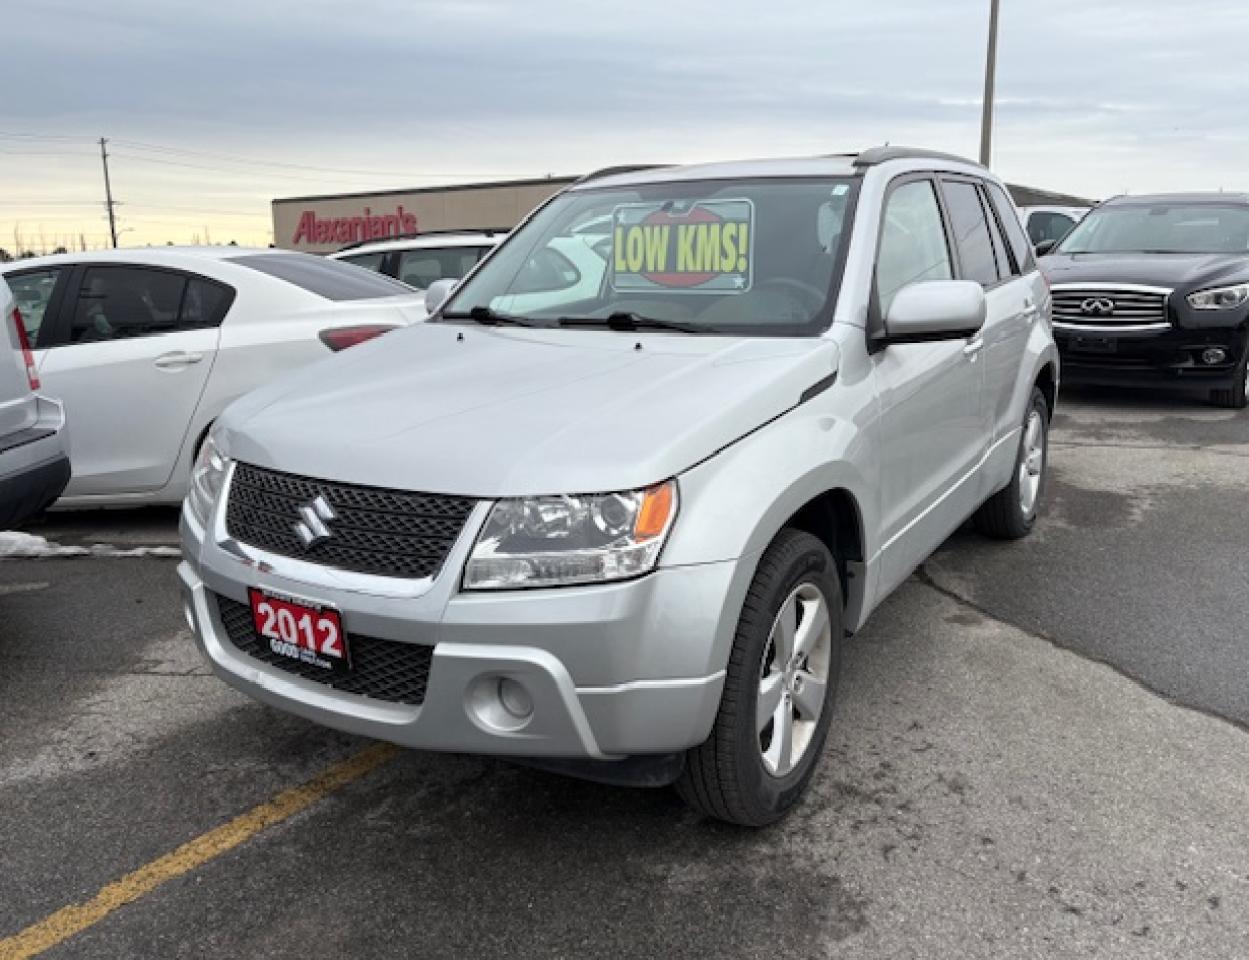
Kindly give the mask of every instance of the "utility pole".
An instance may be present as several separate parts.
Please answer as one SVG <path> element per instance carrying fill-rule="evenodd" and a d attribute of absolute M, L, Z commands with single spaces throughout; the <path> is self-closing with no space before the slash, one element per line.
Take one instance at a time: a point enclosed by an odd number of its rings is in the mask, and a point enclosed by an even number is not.
<path fill-rule="evenodd" d="M 994 96 L 999 6 L 999 0 L 990 0 L 991 5 L 982 114 L 980 161 L 986 167 L 990 165 L 992 152 L 992 131 L 994 107 Z"/>
<path fill-rule="evenodd" d="M 106 195 L 106 206 L 108 215 L 110 235 L 113 249 L 118 247 L 114 208 L 115 204 L 112 196 L 108 165 L 108 155 L 106 151 L 107 138 L 101 137 L 99 141 L 100 146 Z"/>

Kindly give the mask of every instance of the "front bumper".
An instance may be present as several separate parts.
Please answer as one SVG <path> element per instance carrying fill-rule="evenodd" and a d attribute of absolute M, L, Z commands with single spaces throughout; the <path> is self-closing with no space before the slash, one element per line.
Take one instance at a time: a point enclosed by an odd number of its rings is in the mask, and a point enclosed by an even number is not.
<path fill-rule="evenodd" d="M 1227 388 L 1235 382 L 1236 368 L 1247 348 L 1244 330 L 1231 327 L 1189 329 L 1175 326 L 1162 330 L 1134 331 L 1088 330 L 1055 322 L 1054 337 L 1060 353 L 1064 378 L 1069 383 L 1120 385 L 1148 385 L 1167 384 L 1204 390 Z M 1207 364 L 1201 361 L 1201 353 L 1209 347 L 1222 347 L 1228 356 L 1221 363 Z"/>
<path fill-rule="evenodd" d="M 459 569 L 485 515 L 484 505 L 469 521 L 438 578 L 427 582 L 360 577 L 258 552 L 227 538 L 220 503 L 207 535 L 184 510 L 182 525 L 185 561 L 179 566 L 187 618 L 201 650 L 219 677 L 258 700 L 328 726 L 414 748 L 490 755 L 600 760 L 677 752 L 706 739 L 718 708 L 736 618 L 749 576 L 738 562 L 663 569 L 639 580 L 586 587 L 491 593 L 459 593 Z M 246 604 L 250 586 L 311 599 L 339 608 L 347 634 L 433 646 L 424 698 L 419 705 L 391 702 L 346 692 L 267 664 L 234 647 L 222 622 L 217 597 Z M 522 723 L 499 709 L 499 681 L 505 678 L 521 683 L 533 703 L 532 715 Z"/>

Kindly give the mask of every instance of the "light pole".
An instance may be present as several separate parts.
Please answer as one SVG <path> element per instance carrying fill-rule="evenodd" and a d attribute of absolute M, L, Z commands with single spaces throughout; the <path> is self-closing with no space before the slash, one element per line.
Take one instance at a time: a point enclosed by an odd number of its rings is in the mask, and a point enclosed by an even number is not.
<path fill-rule="evenodd" d="M 993 120 L 999 4 L 999 0 L 990 0 L 991 4 L 982 113 L 980 161 L 986 167 L 990 165 L 992 149 L 992 128 Z"/>

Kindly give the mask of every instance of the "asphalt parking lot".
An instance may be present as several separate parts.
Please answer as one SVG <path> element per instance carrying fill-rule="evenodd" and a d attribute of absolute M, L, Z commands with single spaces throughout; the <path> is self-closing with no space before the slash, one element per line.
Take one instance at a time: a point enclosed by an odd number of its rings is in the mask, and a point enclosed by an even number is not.
<path fill-rule="evenodd" d="M 261 707 L 217 682 L 199 660 L 183 624 L 171 557 L 94 555 L 0 561 L 0 957 L 497 957 L 1243 957 L 1249 949 L 1249 592 L 1243 504 L 1249 489 L 1249 417 L 1170 398 L 1090 392 L 1065 397 L 1054 433 L 1047 509 L 1031 540 L 1003 546 L 961 531 L 878 612 L 848 650 L 836 724 L 812 793 L 791 819 L 758 833 L 699 821 L 668 791 L 618 791 L 496 762 L 385 749 Z M 107 543 L 123 551 L 175 543 L 172 512 L 58 515 L 31 531 L 63 545 Z"/>

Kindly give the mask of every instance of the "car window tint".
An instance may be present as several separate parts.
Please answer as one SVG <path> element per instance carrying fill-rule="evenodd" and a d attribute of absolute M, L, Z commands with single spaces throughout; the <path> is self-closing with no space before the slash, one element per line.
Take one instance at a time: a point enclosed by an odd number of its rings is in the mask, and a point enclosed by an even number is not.
<path fill-rule="evenodd" d="M 876 290 L 882 316 L 887 313 L 893 298 L 899 290 L 912 283 L 952 279 L 951 261 L 940 211 L 933 185 L 929 180 L 908 182 L 893 190 L 886 201 L 876 273 Z"/>
<path fill-rule="evenodd" d="M 234 291 L 226 285 L 194 276 L 189 281 L 183 301 L 180 318 L 180 328 L 191 329 L 216 326 L 222 322 L 234 297 Z"/>
<path fill-rule="evenodd" d="M 1017 266 L 1021 272 L 1029 272 L 1033 268 L 1032 244 L 1020 223 L 1017 211 L 1014 204 L 1003 189 L 995 183 L 989 182 L 987 185 L 992 202 L 998 214 L 998 218 L 1004 229 Z"/>
<path fill-rule="evenodd" d="M 337 258 L 341 262 L 347 263 L 367 269 L 376 272 L 381 270 L 381 265 L 385 255 L 384 253 L 373 253 L 371 254 L 362 254 Z"/>
<path fill-rule="evenodd" d="M 230 262 L 287 282 L 308 292 L 332 301 L 365 300 L 411 293 L 410 289 L 388 277 L 358 268 L 350 264 L 302 253 L 263 253 L 228 258 Z"/>
<path fill-rule="evenodd" d="M 70 338 L 71 343 L 86 343 L 166 334 L 179 329 L 179 313 L 187 278 L 182 274 L 136 267 L 88 267 L 85 272 L 74 307 Z"/>
<path fill-rule="evenodd" d="M 61 272 L 61 268 L 48 268 L 15 274 L 9 274 L 4 277 L 11 289 L 32 344 L 35 343 L 56 284 Z"/>
<path fill-rule="evenodd" d="M 991 238 L 977 187 L 973 183 L 958 181 L 945 181 L 943 185 L 952 230 L 959 254 L 962 279 L 978 282 L 983 286 L 993 286 L 1000 278 Z"/>
<path fill-rule="evenodd" d="M 1018 275 L 1018 271 L 1012 266 L 1011 257 L 1007 254 L 1006 242 L 1002 234 L 997 217 L 990 206 L 982 184 L 979 191 L 982 204 L 984 209 L 993 247 L 994 256 L 997 264 L 1000 278 L 1005 278 L 1012 275 Z"/>
<path fill-rule="evenodd" d="M 402 251 L 400 255 L 398 274 L 399 279 L 410 286 L 426 289 L 438 279 L 459 279 L 466 275 L 481 257 L 481 247 L 454 247 L 450 248 L 428 248 Z"/>
<path fill-rule="evenodd" d="M 1028 222 L 1028 233 L 1034 245 L 1047 240 L 1061 240 L 1071 229 L 1076 222 L 1073 218 L 1060 213 L 1049 211 L 1034 211 L 1030 216 Z"/>

